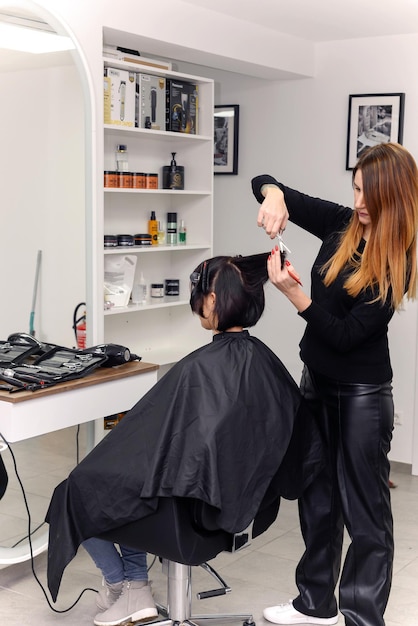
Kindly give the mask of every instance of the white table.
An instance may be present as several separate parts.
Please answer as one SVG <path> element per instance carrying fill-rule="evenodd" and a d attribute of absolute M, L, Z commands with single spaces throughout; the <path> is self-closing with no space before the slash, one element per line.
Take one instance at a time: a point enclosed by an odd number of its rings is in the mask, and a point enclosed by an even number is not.
<path fill-rule="evenodd" d="M 130 409 L 157 381 L 158 365 L 141 362 L 131 362 L 114 368 L 100 368 L 84 378 L 61 383 L 53 387 L 33 392 L 27 391 L 12 393 L 0 390 L 0 432 L 8 443 L 20 441 L 79 424 L 102 418 Z M 27 541 L 12 548 L 0 547 L 0 564 L 12 564 L 30 559 L 30 548 Z M 33 556 L 45 550 L 47 546 L 48 534 L 46 530 L 45 534 L 32 541 Z M 95 443 L 92 439 L 87 446 L 91 449 Z"/>

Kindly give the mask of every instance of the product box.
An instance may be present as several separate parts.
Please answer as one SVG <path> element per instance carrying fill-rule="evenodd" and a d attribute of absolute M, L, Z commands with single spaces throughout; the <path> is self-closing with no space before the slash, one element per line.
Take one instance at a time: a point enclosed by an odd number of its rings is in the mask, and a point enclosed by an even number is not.
<path fill-rule="evenodd" d="M 111 58 L 131 63 L 134 63 L 144 68 L 154 68 L 164 70 L 172 70 L 172 63 L 164 59 L 157 59 L 141 56 L 138 51 L 132 50 L 126 48 L 103 44 L 103 56 L 107 58 Z M 140 67 L 137 69 L 140 71 Z"/>
<path fill-rule="evenodd" d="M 150 128 L 154 130 L 165 130 L 165 114 L 166 82 L 165 78 L 148 74 L 139 73 L 136 77 L 136 126 L 142 128 Z"/>
<path fill-rule="evenodd" d="M 104 76 L 103 94 L 104 102 L 104 124 L 111 124 L 111 78 L 107 76 Z"/>
<path fill-rule="evenodd" d="M 198 133 L 198 85 L 184 81 L 171 79 L 167 79 L 166 84 L 166 130 L 169 131 L 196 134 Z"/>
<path fill-rule="evenodd" d="M 104 417 L 104 430 L 112 430 L 125 416 L 127 412 L 121 412 L 116 414 L 115 414 Z"/>
<path fill-rule="evenodd" d="M 108 81 L 104 83 L 105 90 L 104 95 L 106 107 L 106 98 L 110 98 L 110 119 L 104 123 L 130 127 L 135 127 L 135 104 L 136 82 L 136 73 L 109 67 L 105 68 L 105 78 L 110 79 L 110 90 Z"/>

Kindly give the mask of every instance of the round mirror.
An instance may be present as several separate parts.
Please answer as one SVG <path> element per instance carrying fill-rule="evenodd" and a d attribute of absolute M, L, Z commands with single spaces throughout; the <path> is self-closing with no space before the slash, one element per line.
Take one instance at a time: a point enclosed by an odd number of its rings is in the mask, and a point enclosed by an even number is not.
<path fill-rule="evenodd" d="M 66 35 L 54 17 L 42 15 L 34 3 L 14 1 L 7 3 L 0 1 L 0 77 L 2 88 L 0 103 L 0 132 L 2 139 L 0 155 L 2 205 L 0 260 L 2 271 L 2 305 L 0 309 L 0 341 L 5 341 L 10 334 L 22 332 L 31 334 L 41 341 L 71 348 L 75 346 L 73 313 L 78 304 L 86 300 L 86 247 L 85 243 L 86 197 L 86 120 L 90 119 L 90 94 L 86 93 L 88 82 L 83 74 L 83 64 L 73 41 L 70 50 L 39 52 L 7 48 L 4 26 L 20 28 L 27 43 L 33 34 Z M 30 513 L 34 555 L 46 547 L 47 527 L 43 522 L 53 489 L 68 473 L 85 451 L 86 426 L 79 433 L 78 427 L 55 431 L 43 436 L 28 438 L 21 436 L 7 446 L 1 443 L 0 453 L 8 475 L 8 484 L 0 504 L 0 564 L 14 563 L 29 558 L 28 539 L 28 514 L 22 491 L 24 490 Z M 42 411 L 37 410 L 36 399 L 20 403 L 22 410 L 31 410 L 34 420 L 42 421 Z M 0 397 L 0 427 L 5 414 L 4 403 Z M 16 44 L 21 33 L 15 32 L 10 45 Z"/>
<path fill-rule="evenodd" d="M 0 124 L 2 143 L 0 154 L 0 167 L 2 174 L 2 240 L 0 248 L 0 259 L 3 275 L 3 294 L 0 315 L 0 341 L 15 332 L 30 332 L 41 340 L 69 347 L 74 345 L 72 318 L 76 304 L 85 300 L 85 113 L 83 85 L 75 59 L 76 49 L 43 53 L 5 49 L 5 35 L 0 37 L 0 73 L 3 96 L 0 101 Z M 25 10 L 3 8 L 0 2 L 0 27 L 15 28 L 28 38 L 33 33 L 54 34 L 54 29 L 43 19 Z M 18 34 L 11 38 L 18 45 Z"/>

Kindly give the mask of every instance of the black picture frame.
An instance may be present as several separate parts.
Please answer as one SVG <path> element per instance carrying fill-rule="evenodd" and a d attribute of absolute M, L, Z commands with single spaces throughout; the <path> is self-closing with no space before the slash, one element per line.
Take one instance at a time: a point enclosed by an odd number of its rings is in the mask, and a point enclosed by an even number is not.
<path fill-rule="evenodd" d="M 349 103 L 346 158 L 346 170 L 353 169 L 362 151 L 367 148 L 380 143 L 390 142 L 402 144 L 403 137 L 405 93 L 385 93 L 383 94 L 355 94 L 349 96 Z"/>
<path fill-rule="evenodd" d="M 239 132 L 239 105 L 216 105 L 214 108 L 214 174 L 219 175 L 219 174 L 238 175 L 238 154 Z"/>

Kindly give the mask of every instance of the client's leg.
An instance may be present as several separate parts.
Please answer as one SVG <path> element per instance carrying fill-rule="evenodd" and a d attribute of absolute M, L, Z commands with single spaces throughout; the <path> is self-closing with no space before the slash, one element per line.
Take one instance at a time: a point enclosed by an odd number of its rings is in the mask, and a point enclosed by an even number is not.
<path fill-rule="evenodd" d="M 128 621 L 136 621 L 150 618 L 157 617 L 158 613 L 152 595 L 148 580 L 146 553 L 137 551 L 126 546 L 120 545 L 121 556 L 121 560 L 123 564 L 123 585 L 120 595 L 114 604 L 106 611 L 98 614 L 95 618 L 94 622 L 96 626 L 117 626 Z"/>
<path fill-rule="evenodd" d="M 96 566 L 101 572 L 103 577 L 102 582 L 102 587 L 99 591 L 96 602 L 98 609 L 104 612 L 111 607 L 121 594 L 124 577 L 124 570 L 123 561 L 120 554 L 115 546 L 112 542 L 96 538 L 90 538 L 83 542 L 83 546 L 93 560 Z"/>

